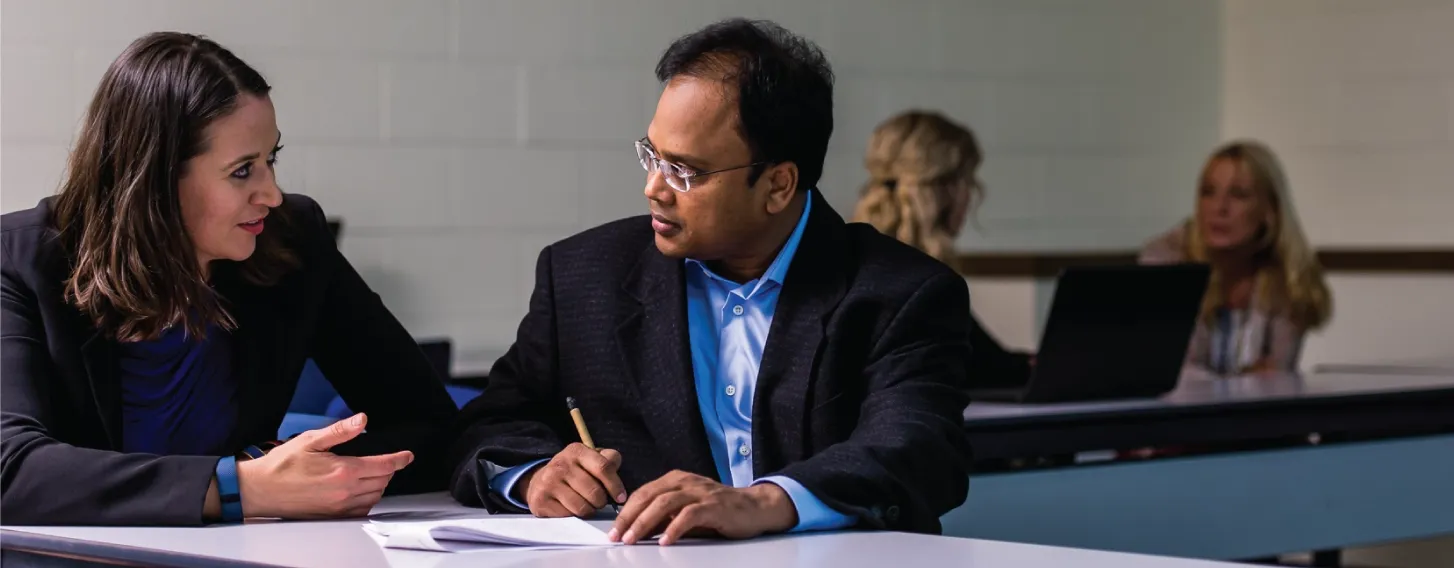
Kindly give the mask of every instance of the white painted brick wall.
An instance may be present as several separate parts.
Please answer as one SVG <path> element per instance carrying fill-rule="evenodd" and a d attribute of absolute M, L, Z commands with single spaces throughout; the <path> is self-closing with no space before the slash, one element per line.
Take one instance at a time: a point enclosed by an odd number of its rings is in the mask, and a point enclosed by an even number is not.
<path fill-rule="evenodd" d="M 1450 245 L 1454 237 L 1454 115 L 1454 0 L 1381 0 L 1377 2 L 1306 0 L 1227 0 L 1225 10 L 1223 135 L 1263 138 L 1283 157 L 1304 226 L 1317 245 Z"/>
<path fill-rule="evenodd" d="M 387 89 L 388 138 L 401 141 L 425 140 L 476 141 L 496 141 L 509 144 L 518 138 L 518 110 L 526 105 L 520 96 L 522 80 L 518 67 L 502 65 L 483 65 L 459 62 L 431 62 L 399 61 L 387 65 L 384 81 Z"/>
<path fill-rule="evenodd" d="M 986 146 L 989 200 L 977 218 L 984 232 L 965 234 L 962 247 L 1012 249 L 1129 247 L 1168 225 L 1190 207 L 1190 173 L 1219 136 L 1220 0 L 897 0 L 268 0 L 243 4 L 218 0 L 4 0 L 0 5 L 0 184 L 0 209 L 22 209 L 55 190 L 78 120 L 106 66 L 130 40 L 150 31 L 171 29 L 208 34 L 261 70 L 272 84 L 285 145 L 280 174 L 286 190 L 312 195 L 346 222 L 342 249 L 415 334 L 453 336 L 475 367 L 508 343 L 526 306 L 537 250 L 554 240 L 595 224 L 643 212 L 642 177 L 629 144 L 646 130 L 659 89 L 651 75 L 656 59 L 671 39 L 722 16 L 768 17 L 821 43 L 839 74 L 837 126 L 821 190 L 846 215 L 862 181 L 861 154 L 874 124 L 911 105 L 938 108 L 976 128 Z"/>
<path fill-rule="evenodd" d="M 246 51 L 239 50 L 238 55 L 257 67 L 274 87 L 272 95 L 284 144 L 295 139 L 301 142 L 325 141 L 335 143 L 380 140 L 385 119 L 382 102 L 382 65 L 376 61 L 338 57 L 318 57 L 296 56 L 280 52 L 250 57 Z M 287 188 L 306 193 L 306 189 Z"/>

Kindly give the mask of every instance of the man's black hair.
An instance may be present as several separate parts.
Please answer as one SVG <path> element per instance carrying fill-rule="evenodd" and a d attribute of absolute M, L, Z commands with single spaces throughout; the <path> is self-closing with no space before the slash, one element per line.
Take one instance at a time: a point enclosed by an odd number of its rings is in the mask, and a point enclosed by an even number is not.
<path fill-rule="evenodd" d="M 657 79 L 664 83 L 679 75 L 718 79 L 736 87 L 735 96 L 739 112 L 739 130 L 749 147 L 754 162 L 795 163 L 799 171 L 799 188 L 815 188 L 821 176 L 833 124 L 832 94 L 834 77 L 829 63 L 816 45 L 770 21 L 735 18 L 721 21 L 675 40 L 659 60 L 655 70 Z M 749 182 L 754 184 L 765 168 L 757 166 L 750 175 Z"/>

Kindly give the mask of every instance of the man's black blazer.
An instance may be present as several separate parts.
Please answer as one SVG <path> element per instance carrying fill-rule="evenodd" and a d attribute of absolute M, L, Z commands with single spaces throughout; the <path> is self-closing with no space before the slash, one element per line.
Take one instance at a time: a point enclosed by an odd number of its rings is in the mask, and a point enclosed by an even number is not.
<path fill-rule="evenodd" d="M 4 215 L 0 223 L 0 312 L 0 345 L 0 511 L 5 524 L 201 525 L 203 504 L 218 456 L 162 456 L 120 453 L 122 430 L 116 342 L 99 333 L 91 320 L 63 298 L 63 286 L 73 266 L 50 219 L 53 197 L 34 208 Z M 230 444 L 234 450 L 276 438 L 306 360 L 312 357 L 350 407 L 368 414 L 367 434 L 334 449 L 339 454 L 368 455 L 408 449 L 416 452 L 416 461 L 394 477 L 390 492 L 443 488 L 448 469 L 442 460 L 449 428 L 458 411 L 415 341 L 337 250 L 319 205 L 301 195 L 287 195 L 266 229 L 283 231 L 303 265 L 275 286 L 264 288 L 245 283 L 227 261 L 214 264 L 213 282 L 239 326 L 233 333 L 234 379 L 238 381 L 239 416 Z"/>
<path fill-rule="evenodd" d="M 757 380 L 753 410 L 753 462 L 756 476 L 785 475 L 801 483 L 831 508 L 856 517 L 860 527 L 939 533 L 939 517 L 965 501 L 972 455 L 963 430 L 969 311 L 966 282 L 943 264 L 864 225 L 849 225 L 815 192 L 808 224 L 782 287 Z M 493 367 L 485 392 L 461 412 L 463 434 L 449 454 L 456 466 L 451 492 L 460 502 L 493 510 L 513 510 L 509 503 L 488 491 L 488 471 L 551 456 L 578 438 L 564 404 L 567 396 L 577 399 L 597 447 L 618 449 L 624 457 L 620 474 L 629 492 L 675 469 L 717 478 L 697 401 L 690 356 L 683 262 L 658 253 L 647 216 L 613 222 L 547 247 L 539 256 L 534 293 L 514 345 Z"/>

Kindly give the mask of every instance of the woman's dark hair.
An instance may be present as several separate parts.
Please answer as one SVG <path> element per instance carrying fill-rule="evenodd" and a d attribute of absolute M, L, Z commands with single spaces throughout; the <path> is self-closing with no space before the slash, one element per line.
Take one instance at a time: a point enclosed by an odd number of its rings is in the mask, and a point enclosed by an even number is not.
<path fill-rule="evenodd" d="M 735 85 L 741 134 L 748 144 L 754 162 L 782 163 L 793 162 L 798 168 L 801 188 L 814 188 L 820 179 L 833 125 L 833 72 L 821 50 L 811 42 L 769 21 L 728 18 L 674 41 L 660 59 L 655 70 L 657 79 L 664 83 L 679 75 L 717 79 Z M 753 170 L 748 182 L 753 184 L 764 169 L 759 167 Z"/>
<path fill-rule="evenodd" d="M 65 286 L 66 299 L 91 318 L 102 333 L 123 342 L 155 338 L 169 326 L 182 324 L 191 337 L 202 337 L 210 324 L 229 329 L 235 326 L 221 299 L 209 285 L 184 225 L 178 191 L 188 160 L 205 152 L 204 128 L 235 110 L 242 95 L 266 96 L 271 88 L 261 75 L 229 51 L 206 38 L 181 33 L 150 33 L 132 43 L 107 69 L 86 113 L 54 210 L 54 221 L 74 265 Z M 269 286 L 298 264 L 295 256 L 279 241 L 281 230 L 260 234 L 254 254 L 236 268 L 245 281 Z M 286 220 L 275 211 L 268 223 L 286 226 Z"/>

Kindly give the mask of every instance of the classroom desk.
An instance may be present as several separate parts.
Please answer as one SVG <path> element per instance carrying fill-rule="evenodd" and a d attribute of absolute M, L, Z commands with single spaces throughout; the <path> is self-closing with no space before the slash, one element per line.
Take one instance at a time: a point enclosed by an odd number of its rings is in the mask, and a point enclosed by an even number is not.
<path fill-rule="evenodd" d="M 1163 447 L 1222 448 L 1218 451 L 1173 458 L 1105 462 L 1049 468 L 988 472 L 972 477 L 968 502 L 943 518 L 947 535 L 1203 558 L 1245 558 L 1300 551 L 1337 548 L 1454 533 L 1454 404 L 1454 373 L 1413 375 L 1342 374 L 1190 380 L 1160 399 L 1041 405 L 971 403 L 965 413 L 965 427 L 979 460 L 1092 453 L 1099 450 Z"/>
<path fill-rule="evenodd" d="M 1185 380 L 1177 389 L 1160 398 L 1101 402 L 1027 405 L 976 402 L 965 410 L 965 427 L 979 460 L 1154 446 L 1216 443 L 1303 436 L 1313 432 L 1328 433 L 1371 434 L 1386 431 L 1454 427 L 1454 370 L 1446 373 L 1410 374 L 1320 374 L 1305 378 L 1293 375 Z"/>
<path fill-rule="evenodd" d="M 1244 558 L 1454 533 L 1454 492 L 1447 489 L 1454 478 L 1454 375 L 1338 375 L 1189 381 L 1161 399 L 1029 406 L 975 403 L 965 411 L 965 427 L 980 459 L 1072 454 L 1103 449 L 1250 442 L 1272 439 L 1304 439 L 1313 431 L 1334 442 L 1172 458 L 978 474 L 971 478 L 968 502 L 943 518 L 946 535 L 990 540 L 947 539 L 890 533 L 820 534 L 742 543 L 660 549 L 650 547 L 485 557 L 379 550 L 353 521 L 310 523 L 256 523 L 195 529 L 56 528 L 4 527 L 0 540 L 10 567 L 22 550 L 144 565 L 327 566 L 575 565 L 740 566 L 743 553 L 757 564 L 843 565 L 955 564 L 970 566 L 1198 566 L 1139 556 L 1107 556 L 1079 548 L 1203 558 Z M 436 510 L 443 505 L 413 498 L 389 498 L 377 511 Z M 1028 547 L 995 541 L 1031 543 L 1067 548 Z"/>
<path fill-rule="evenodd" d="M 1327 363 L 1316 365 L 1314 369 L 1314 373 L 1350 373 L 1387 375 L 1392 374 L 1443 375 L 1454 374 L 1454 359 L 1449 358 L 1435 359 L 1354 363 Z"/>
<path fill-rule="evenodd" d="M 494 567 L 635 566 L 658 568 L 742 568 L 746 566 L 863 567 L 956 565 L 980 568 L 1057 568 L 1065 566 L 1088 568 L 1213 568 L 1225 564 L 1140 555 L 889 532 L 822 533 L 768 538 L 744 542 L 705 542 L 666 547 L 651 545 L 559 551 L 497 551 L 454 554 L 381 549 L 360 529 L 363 519 L 319 522 L 264 522 L 196 528 L 34 527 L 5 527 L 0 532 L 0 544 L 6 549 L 5 566 L 21 566 L 25 560 L 45 562 L 59 556 L 99 563 L 188 568 L 202 566 L 273 566 L 361 568 L 377 567 L 408 568 Z M 386 498 L 373 513 L 438 518 L 444 515 L 484 515 L 483 510 L 461 508 L 443 494 Z"/>

